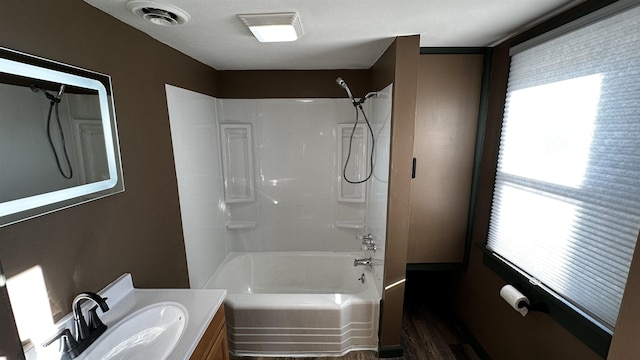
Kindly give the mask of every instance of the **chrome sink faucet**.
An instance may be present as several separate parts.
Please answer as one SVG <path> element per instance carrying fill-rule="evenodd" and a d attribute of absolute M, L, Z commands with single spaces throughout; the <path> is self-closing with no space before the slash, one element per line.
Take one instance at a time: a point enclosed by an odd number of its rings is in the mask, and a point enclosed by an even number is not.
<path fill-rule="evenodd" d="M 101 335 L 106 331 L 107 327 L 99 318 L 96 312 L 98 307 L 104 312 L 108 311 L 109 307 L 106 302 L 107 299 L 91 292 L 83 292 L 76 296 L 72 303 L 73 318 L 76 332 L 75 339 L 68 328 L 64 328 L 51 338 L 41 345 L 48 346 L 58 339 L 60 340 L 60 351 L 62 355 L 61 360 L 68 360 L 76 358 L 85 350 Z M 82 311 L 81 305 L 85 300 L 93 301 L 96 305 L 88 311 L 89 322 L 86 321 Z"/>

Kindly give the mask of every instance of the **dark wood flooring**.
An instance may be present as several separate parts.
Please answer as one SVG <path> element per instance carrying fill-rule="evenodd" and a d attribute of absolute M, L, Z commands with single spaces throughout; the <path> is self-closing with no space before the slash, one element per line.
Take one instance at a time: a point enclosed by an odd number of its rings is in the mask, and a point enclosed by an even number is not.
<path fill-rule="evenodd" d="M 462 334 L 456 326 L 450 311 L 440 304 L 428 303 L 423 301 L 424 297 L 418 292 L 406 292 L 403 320 L 402 344 L 404 351 L 402 358 L 387 358 L 391 360 L 480 360 L 469 344 L 469 342 Z M 374 351 L 354 351 L 340 357 L 302 358 L 306 360 L 379 360 L 378 354 Z M 296 358 L 250 357 L 232 357 L 231 360 L 291 360 Z"/>
<path fill-rule="evenodd" d="M 468 340 L 457 327 L 452 315 L 448 310 L 440 308 L 434 309 L 428 304 L 419 302 L 419 298 L 410 298 L 404 308 L 402 341 L 404 360 L 421 360 L 425 359 L 442 360 L 480 360 L 470 345 Z"/>

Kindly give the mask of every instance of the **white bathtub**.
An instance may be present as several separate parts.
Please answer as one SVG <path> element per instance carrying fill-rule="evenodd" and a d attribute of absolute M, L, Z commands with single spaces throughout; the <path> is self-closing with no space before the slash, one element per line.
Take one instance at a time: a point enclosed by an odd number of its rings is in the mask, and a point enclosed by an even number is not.
<path fill-rule="evenodd" d="M 353 267 L 353 258 L 362 257 L 362 253 L 304 252 L 265 252 L 261 253 L 231 253 L 206 285 L 207 288 L 224 288 L 228 290 L 225 306 L 230 351 L 237 356 L 340 356 L 352 350 L 377 350 L 378 342 L 379 298 L 371 268 L 364 266 Z M 364 273 L 364 284 L 360 279 Z"/>

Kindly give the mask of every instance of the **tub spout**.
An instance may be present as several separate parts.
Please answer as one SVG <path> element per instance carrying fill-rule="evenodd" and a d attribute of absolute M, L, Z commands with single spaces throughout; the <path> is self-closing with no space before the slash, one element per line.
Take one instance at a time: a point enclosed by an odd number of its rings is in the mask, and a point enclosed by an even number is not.
<path fill-rule="evenodd" d="M 372 266 L 373 264 L 372 258 L 370 257 L 368 258 L 358 259 L 354 259 L 354 266 L 360 266 L 358 265 L 367 266 Z"/>

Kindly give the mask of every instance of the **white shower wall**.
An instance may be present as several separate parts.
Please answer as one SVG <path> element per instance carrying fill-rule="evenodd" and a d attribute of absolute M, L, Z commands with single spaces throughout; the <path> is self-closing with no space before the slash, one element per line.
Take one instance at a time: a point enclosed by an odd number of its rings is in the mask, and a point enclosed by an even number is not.
<path fill-rule="evenodd" d="M 218 118 L 225 123 L 251 123 L 253 135 L 256 201 L 249 203 L 236 203 L 227 205 L 228 220 L 246 220 L 259 222 L 256 228 L 228 231 L 228 243 L 230 251 L 343 251 L 360 249 L 355 230 L 337 228 L 336 221 L 347 220 L 365 222 L 365 203 L 337 203 L 339 168 L 337 154 L 337 123 L 353 123 L 355 111 L 350 102 L 343 99 L 218 99 Z"/>
<path fill-rule="evenodd" d="M 195 288 L 202 286 L 229 252 L 292 251 L 361 251 L 361 241 L 355 236 L 372 232 L 383 246 L 386 229 L 386 214 L 387 182 L 389 167 L 389 131 L 391 108 L 391 88 L 385 89 L 378 98 L 369 99 L 365 104 L 365 110 L 376 134 L 376 162 L 373 180 L 367 182 L 367 202 L 338 202 L 340 168 L 337 125 L 341 123 L 354 123 L 356 110 L 348 99 L 217 99 L 167 85 L 167 93 L 187 256 L 191 285 Z M 252 129 L 255 200 L 244 203 L 224 203 L 223 183 L 220 156 L 219 123 L 250 124 Z M 258 222 L 255 227 L 232 229 L 224 227 L 231 221 Z M 344 228 L 336 225 L 343 220 L 365 225 L 361 228 Z M 383 250 L 371 254 L 375 258 L 384 258 Z M 382 278 L 382 265 L 377 270 L 377 277 Z"/>
<path fill-rule="evenodd" d="M 224 199 L 218 141 L 218 127 L 216 117 L 216 99 L 212 97 L 166 84 L 167 98 L 179 196 L 189 278 L 191 288 L 202 288 L 227 255 L 225 239 Z"/>

